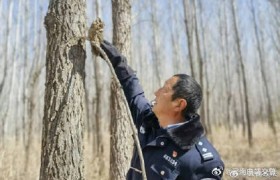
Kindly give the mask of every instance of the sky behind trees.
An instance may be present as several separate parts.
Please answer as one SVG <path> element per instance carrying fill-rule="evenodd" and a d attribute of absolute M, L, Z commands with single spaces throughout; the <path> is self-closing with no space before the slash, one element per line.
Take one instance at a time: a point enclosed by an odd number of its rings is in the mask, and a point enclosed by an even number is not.
<path fill-rule="evenodd" d="M 0 71 L 0 82 L 2 86 L 0 96 L 1 101 L 0 110 L 0 116 L 5 119 L 4 130 L 14 132 L 18 123 L 23 125 L 20 119 L 27 119 L 28 113 L 27 103 L 33 98 L 35 103 L 34 110 L 37 130 L 40 130 L 44 94 L 46 39 L 44 21 L 49 1 L 41 0 L 31 1 L 15 0 L 11 1 L 4 0 L 0 2 L 1 23 L 0 32 Z M 161 1 L 132 0 L 132 57 L 129 61 L 131 66 L 136 70 L 148 98 L 153 99 L 153 93 L 167 78 L 176 73 L 184 73 L 191 74 L 191 70 L 186 32 L 184 8 L 183 0 Z M 200 0 L 195 3 L 196 8 L 190 7 L 189 12 L 197 15 L 198 41 L 193 43 L 194 51 L 199 42 L 204 66 L 202 81 L 209 81 L 204 87 L 204 101 L 208 95 L 210 117 L 213 121 L 222 122 L 227 118 L 225 114 L 227 103 L 224 99 L 228 96 L 226 89 L 226 80 L 230 85 L 232 100 L 230 105 L 231 122 L 242 121 L 243 115 L 244 100 L 242 92 L 243 87 L 240 83 L 240 72 L 237 57 L 237 49 L 233 24 L 233 16 L 231 12 L 231 1 L 216 0 L 206 1 Z M 279 14 L 279 2 L 271 0 L 234 0 L 236 12 L 237 26 L 240 36 L 241 51 L 245 66 L 245 75 L 247 80 L 250 112 L 256 120 L 265 120 L 267 116 L 265 109 L 267 105 L 266 98 L 264 94 L 264 83 L 261 76 L 260 69 L 261 65 L 259 60 L 256 35 L 252 10 L 256 13 L 256 29 L 260 39 L 267 84 L 272 102 L 273 111 L 276 115 L 280 108 L 279 95 L 279 22 L 277 18 Z M 87 43 L 86 78 L 86 85 L 89 94 L 90 102 L 94 103 L 95 89 L 94 73 L 89 43 Z M 101 1 L 102 19 L 105 23 L 105 38 L 110 41 L 112 37 L 111 0 Z M 87 16 L 88 26 L 96 18 L 95 1 L 88 0 L 87 5 Z M 108 69 L 104 63 L 103 67 L 105 88 L 109 86 L 109 76 Z M 35 73 L 40 73 L 36 80 L 37 95 L 32 94 L 31 88 L 34 84 L 34 78 Z M 198 56 L 194 54 L 194 65 L 196 74 L 199 74 L 199 66 Z M 228 53 L 225 57 L 226 50 L 225 45 L 226 40 L 228 44 Z M 228 66 L 228 72 L 224 70 L 224 65 Z M 225 79 L 225 72 L 230 76 Z M 226 28 L 227 35 L 224 34 Z M 200 82 L 200 78 L 195 78 Z"/>
<path fill-rule="evenodd" d="M 131 57 L 128 61 L 137 74 L 148 99 L 153 100 L 155 91 L 173 74 L 182 73 L 193 75 L 203 88 L 203 103 L 199 112 L 206 127 L 208 134 L 218 147 L 222 149 L 227 162 L 234 162 L 245 167 L 255 167 L 257 161 L 262 168 L 270 161 L 278 165 L 278 146 L 275 142 L 277 132 L 279 140 L 280 98 L 280 0 L 275 0 L 131 0 L 132 15 L 131 32 L 132 30 Z M 32 163 L 34 167 L 38 165 L 41 140 L 46 74 L 46 59 L 47 41 L 44 21 L 50 0 L 0 0 L 0 140 L 0 151 L 4 148 L 3 163 L 8 171 L 1 175 L 6 178 L 5 173 L 10 173 L 10 168 L 20 177 L 24 176 L 25 170 L 24 164 Z M 104 132 L 104 146 L 108 147 L 110 138 L 110 92 L 111 74 L 106 63 L 102 59 L 94 57 L 91 52 L 90 43 L 86 42 L 87 55 L 85 69 L 85 105 L 86 109 L 85 120 L 86 151 L 91 159 L 87 159 L 89 172 L 94 174 L 92 164 L 99 165 L 94 154 L 97 150 L 98 138 L 97 121 L 104 123 L 100 129 Z M 112 43 L 112 8 L 110 0 L 99 0 L 101 12 L 101 19 L 105 22 L 104 38 Z M 96 16 L 96 0 L 87 0 L 87 24 L 88 28 Z M 243 143 L 249 141 L 250 131 L 257 146 L 251 149 Z M 35 177 L 34 168 L 30 166 L 30 176 Z M 29 153 L 35 159 L 37 163 L 28 160 Z M 101 74 L 97 82 L 97 68 Z M 102 92 L 98 94 L 98 81 Z M 63 23 L 61 16 L 56 23 Z M 237 165 L 228 163 L 228 168 Z M 104 148 L 108 157 L 108 149 Z M 20 158 L 23 163 L 17 163 Z M 240 142 L 243 146 L 237 147 Z M 4 168 L 0 165 L 0 171 Z M 98 67 L 96 61 L 100 62 Z"/>

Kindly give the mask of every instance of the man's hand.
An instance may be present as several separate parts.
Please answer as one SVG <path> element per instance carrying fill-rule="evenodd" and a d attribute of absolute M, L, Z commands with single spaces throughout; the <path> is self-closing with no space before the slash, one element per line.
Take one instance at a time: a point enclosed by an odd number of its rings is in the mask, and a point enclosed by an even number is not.
<path fill-rule="evenodd" d="M 126 63 L 126 58 L 120 54 L 120 53 L 116 48 L 116 47 L 112 45 L 112 44 L 105 40 L 101 43 L 101 47 L 104 51 L 108 57 L 114 68 L 120 64 L 122 62 Z"/>

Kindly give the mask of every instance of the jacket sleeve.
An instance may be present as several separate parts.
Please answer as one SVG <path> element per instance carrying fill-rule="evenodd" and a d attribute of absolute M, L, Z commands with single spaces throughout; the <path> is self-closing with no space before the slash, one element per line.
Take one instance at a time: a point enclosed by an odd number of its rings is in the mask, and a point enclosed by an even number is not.
<path fill-rule="evenodd" d="M 135 124 L 139 130 L 140 125 L 141 127 L 143 117 L 148 113 L 151 111 L 151 107 L 149 101 L 145 98 L 143 89 L 142 88 L 139 82 L 139 80 L 133 70 L 127 65 L 126 60 L 124 56 L 120 56 L 121 60 L 120 63 L 115 66 L 115 71 L 122 86 L 128 103 L 130 108 L 131 113 Z"/>

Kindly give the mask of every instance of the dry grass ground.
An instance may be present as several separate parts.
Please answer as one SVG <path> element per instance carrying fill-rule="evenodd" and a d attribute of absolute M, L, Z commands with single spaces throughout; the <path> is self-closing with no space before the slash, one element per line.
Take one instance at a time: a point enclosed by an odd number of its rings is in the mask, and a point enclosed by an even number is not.
<path fill-rule="evenodd" d="M 277 125 L 278 133 L 277 137 L 278 143 L 277 143 L 276 139 L 271 132 L 267 124 L 258 123 L 253 126 L 253 138 L 254 146 L 250 149 L 246 138 L 243 138 L 241 128 L 233 128 L 232 130 L 233 134 L 230 138 L 224 127 L 216 128 L 213 134 L 214 139 L 213 142 L 215 146 L 219 151 L 225 163 L 226 167 L 224 178 L 225 179 L 280 179 L 280 142 L 280 129 L 279 124 Z M 269 169 L 274 167 L 278 174 L 278 177 L 271 178 L 259 176 L 253 175 L 255 176 L 240 176 L 240 175 L 235 178 L 229 176 L 229 173 L 236 169 L 240 174 L 240 170 L 248 170 L 253 169 L 254 172 L 261 170 L 265 171 Z M 273 169 L 269 170 L 272 171 Z"/>
<path fill-rule="evenodd" d="M 213 142 L 219 151 L 224 160 L 226 166 L 224 178 L 225 180 L 230 179 L 257 179 L 261 180 L 268 179 L 280 179 L 280 145 L 276 143 L 276 141 L 271 132 L 266 124 L 255 124 L 253 129 L 254 143 L 254 147 L 250 149 L 246 139 L 242 137 L 241 129 L 235 128 L 232 129 L 233 134 L 230 138 L 224 127 L 218 127 L 213 130 Z M 39 178 L 40 158 L 40 140 L 35 138 L 34 139 L 30 157 L 29 166 L 25 172 L 24 163 L 25 158 L 24 150 L 22 145 L 16 145 L 12 139 L 6 141 L 6 145 L 5 149 L 0 149 L 0 180 L 35 180 Z M 108 175 L 102 178 L 98 178 L 98 170 L 99 165 L 97 159 L 102 157 L 97 157 L 93 155 L 92 145 L 89 141 L 85 140 L 85 173 L 86 179 L 108 179 Z M 266 169 L 271 168 L 275 168 L 279 176 L 273 178 L 259 177 L 238 176 L 235 178 L 229 176 L 228 174 L 233 168 L 244 169 L 252 168 L 254 170 L 257 168 Z M 106 151 L 105 164 L 104 172 L 109 173 L 109 151 Z M 280 139 L 280 133 L 278 133 L 278 139 Z M 280 130 L 279 125 L 276 127 Z M 108 143 L 106 148 L 109 149 Z"/>

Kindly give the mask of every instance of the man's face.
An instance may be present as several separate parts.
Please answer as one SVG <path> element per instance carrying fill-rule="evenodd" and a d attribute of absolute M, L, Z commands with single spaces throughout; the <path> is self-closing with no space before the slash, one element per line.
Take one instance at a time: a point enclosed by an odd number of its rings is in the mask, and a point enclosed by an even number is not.
<path fill-rule="evenodd" d="M 173 90 L 173 86 L 175 85 L 178 80 L 178 77 L 174 76 L 173 76 L 165 82 L 164 86 L 160 88 L 154 93 L 156 97 L 154 103 L 154 105 L 152 109 L 156 116 L 159 118 L 163 116 L 166 117 L 171 116 L 172 118 L 172 113 L 175 106 L 174 101 L 172 101 L 172 96 L 174 92 Z"/>

